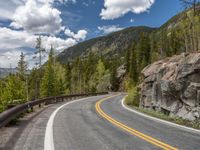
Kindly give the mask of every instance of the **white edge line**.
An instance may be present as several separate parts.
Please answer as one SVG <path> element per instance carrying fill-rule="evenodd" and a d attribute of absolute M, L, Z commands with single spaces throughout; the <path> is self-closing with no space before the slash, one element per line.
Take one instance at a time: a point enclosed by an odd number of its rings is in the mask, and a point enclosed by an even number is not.
<path fill-rule="evenodd" d="M 180 128 L 187 131 L 200 134 L 200 130 L 184 126 L 176 124 L 177 123 L 174 123 L 167 121 L 157 118 L 153 117 L 137 111 L 125 105 L 125 97 L 121 100 L 121 104 L 123 107 L 124 108 L 127 110 L 128 110 L 141 116 L 151 119 L 151 120 L 159 122 L 173 127 Z"/>
<path fill-rule="evenodd" d="M 70 104 L 81 101 L 92 97 L 87 97 L 85 98 L 84 98 L 76 100 L 69 102 L 66 103 L 61 106 L 54 111 L 51 115 L 47 123 L 46 128 L 45 134 L 44 145 L 44 150 L 55 150 L 54 144 L 53 133 L 53 125 L 54 119 L 59 110 L 60 110 L 64 107 Z"/>

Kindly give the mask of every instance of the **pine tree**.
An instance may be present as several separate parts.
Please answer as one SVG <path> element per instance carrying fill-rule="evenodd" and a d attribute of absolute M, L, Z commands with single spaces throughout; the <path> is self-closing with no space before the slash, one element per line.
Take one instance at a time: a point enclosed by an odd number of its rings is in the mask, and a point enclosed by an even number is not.
<path fill-rule="evenodd" d="M 20 77 L 23 81 L 26 79 L 26 73 L 28 66 L 26 61 L 25 60 L 25 54 L 24 56 L 23 52 L 21 52 L 20 59 L 18 63 L 18 68 L 17 66 L 18 73 Z"/>
<path fill-rule="evenodd" d="M 65 88 L 67 93 L 71 93 L 71 67 L 69 63 L 67 63 L 67 65 L 65 67 Z"/>
<path fill-rule="evenodd" d="M 37 92 L 39 92 L 38 89 L 39 89 L 37 81 L 39 81 L 36 79 L 39 79 L 39 70 L 37 68 L 33 68 L 31 71 L 30 75 L 29 76 L 29 90 L 30 88 L 29 93 L 29 99 L 34 100 L 38 98 L 39 93 Z"/>
<path fill-rule="evenodd" d="M 130 64 L 129 73 L 129 77 L 135 86 L 137 84 L 138 80 L 138 69 L 137 62 L 136 51 L 134 43 L 132 46 L 130 57 Z"/>
<path fill-rule="evenodd" d="M 78 58 L 73 62 L 72 66 L 73 66 L 71 70 L 71 84 L 72 82 L 71 86 L 72 90 L 73 93 L 77 93 L 80 92 L 80 69 L 79 71 L 80 59 Z"/>
<path fill-rule="evenodd" d="M 36 85 L 37 83 L 36 88 L 37 88 L 36 90 L 37 96 L 35 97 L 39 98 L 40 96 L 40 89 L 42 77 L 42 68 L 43 70 L 42 65 L 42 54 L 46 51 L 42 46 L 42 39 L 40 35 L 36 40 L 36 47 L 34 47 L 38 50 L 34 53 L 39 54 L 39 60 L 38 65 L 39 63 L 38 78 L 36 80 Z"/>
<path fill-rule="evenodd" d="M 98 60 L 98 56 L 91 52 L 90 52 L 88 57 L 87 58 L 85 62 L 86 66 L 85 64 L 85 76 L 84 74 L 85 82 L 85 87 L 86 92 L 95 92 L 96 90 L 96 82 L 95 75 L 94 75 L 96 71 L 96 67 Z"/>
<path fill-rule="evenodd" d="M 56 91 L 55 86 L 56 81 L 55 77 L 54 62 L 54 57 L 53 59 L 54 55 L 53 48 L 51 48 L 49 55 L 48 61 L 46 67 L 45 65 L 45 70 L 44 75 L 42 79 L 41 88 L 41 96 L 44 97 L 55 96 L 55 89 Z"/>
<path fill-rule="evenodd" d="M 56 62 L 55 62 L 54 66 L 55 82 L 55 95 L 61 95 L 65 94 L 66 91 L 65 90 L 66 86 L 65 88 L 65 80 L 66 70 L 60 63 Z"/>
<path fill-rule="evenodd" d="M 158 42 L 156 40 L 156 35 L 155 34 L 151 34 L 150 38 L 151 52 L 151 61 L 153 62 L 158 60 L 159 59 L 158 46 Z"/>
<path fill-rule="evenodd" d="M 131 48 L 129 48 L 126 50 L 125 61 L 126 73 L 129 73 L 130 65 L 130 60 Z"/>
<path fill-rule="evenodd" d="M 119 80 L 117 76 L 117 67 L 113 62 L 111 70 L 110 82 L 112 87 L 112 91 L 118 91 L 119 87 Z"/>
<path fill-rule="evenodd" d="M 136 48 L 137 52 L 137 55 L 136 55 L 138 58 L 138 67 L 140 71 L 151 62 L 151 57 L 150 50 L 151 52 L 150 43 L 149 36 L 145 33 L 141 33 L 139 42 L 138 43 Z"/>

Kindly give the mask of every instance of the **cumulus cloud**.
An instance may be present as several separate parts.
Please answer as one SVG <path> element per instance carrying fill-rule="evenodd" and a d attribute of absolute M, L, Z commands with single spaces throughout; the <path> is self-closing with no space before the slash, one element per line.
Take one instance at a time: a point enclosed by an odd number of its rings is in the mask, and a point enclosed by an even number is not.
<path fill-rule="evenodd" d="M 98 30 L 102 31 L 106 34 L 113 32 L 115 32 L 123 29 L 124 28 L 117 26 L 119 25 L 112 25 L 108 26 L 100 26 L 99 25 Z"/>
<path fill-rule="evenodd" d="M 8 20 L 6 19 L 11 20 L 16 8 L 20 5 L 19 4 L 11 0 L 9 1 L 10 0 L 5 1 L 1 0 L 3 1 L 0 1 L 0 7 L 1 5 L 0 10 L 0 20 Z"/>
<path fill-rule="evenodd" d="M 65 29 L 65 34 L 69 37 L 71 37 L 77 40 L 77 41 L 84 40 L 85 40 L 86 37 L 88 32 L 85 30 L 79 30 L 76 34 L 69 29 L 67 29 L 69 28 Z"/>
<path fill-rule="evenodd" d="M 34 48 L 36 43 L 36 39 L 38 36 L 27 32 L 25 31 L 18 31 L 12 30 L 8 28 L 5 27 L 1 28 L 0 26 L 0 41 L 1 53 L 4 49 L 6 51 L 10 49 L 16 49 L 19 47 L 29 47 Z M 50 49 L 51 44 L 52 45 L 58 50 L 62 50 L 71 46 L 72 46 L 78 42 L 76 40 L 72 38 L 62 39 L 58 37 L 52 36 L 41 36 L 43 44 L 43 47 L 47 49 Z"/>
<path fill-rule="evenodd" d="M 54 48 L 56 48 L 57 51 L 60 52 L 64 49 L 72 46 L 76 44 L 78 42 L 74 39 L 70 38 L 65 39 L 65 40 L 63 39 L 51 36 L 42 36 L 43 44 L 43 46 L 44 48 L 49 50 L 52 44 Z"/>
<path fill-rule="evenodd" d="M 25 31 L 18 31 L 12 30 L 8 28 L 4 27 L 0 27 L 0 43 L 1 53 L 3 48 L 4 49 L 6 50 L 9 49 L 14 49 L 18 47 L 29 47 L 27 46 L 33 47 L 35 43 L 36 39 L 36 37 L 35 36 L 30 34 Z"/>
<path fill-rule="evenodd" d="M 34 64 L 35 60 L 33 61 L 32 59 L 34 55 L 36 40 L 38 34 L 41 35 L 42 41 L 43 46 L 48 52 L 52 44 L 55 49 L 56 53 L 60 52 L 65 49 L 74 45 L 81 40 L 85 39 L 87 35 L 87 30 L 80 30 L 76 33 L 72 32 L 68 29 L 68 31 L 62 26 L 62 22 L 61 13 L 57 8 L 54 8 L 54 3 L 61 3 L 63 4 L 71 2 L 72 3 L 76 3 L 76 0 L 7 0 L 9 1 L 0 2 L 1 7 L 0 8 L 0 20 L 11 20 L 11 25 L 10 23 L 11 28 L 7 26 L 3 27 L 0 26 L 0 65 L 4 67 L 9 67 L 10 63 L 11 63 L 13 67 L 16 67 L 21 51 L 23 51 L 26 55 L 27 60 L 30 62 L 31 68 Z M 69 36 L 67 38 L 63 38 L 57 37 L 61 31 L 65 32 L 65 34 Z M 45 61 L 48 57 L 43 57 Z"/>
<path fill-rule="evenodd" d="M 18 59 L 19 54 L 20 56 L 21 51 L 24 51 L 23 47 L 28 47 L 33 49 L 34 48 L 36 43 L 36 39 L 38 36 L 28 32 L 24 31 L 18 31 L 14 30 L 4 27 L 0 27 L 0 54 L 1 66 L 5 67 L 9 67 L 9 64 L 12 63 L 13 67 L 17 67 L 16 66 Z M 41 36 L 43 45 L 42 45 L 48 52 L 52 44 L 53 46 L 57 52 L 61 52 L 64 49 L 72 46 L 76 44 L 77 42 L 76 40 L 72 38 L 62 39 L 58 37 L 52 36 Z M 34 52 L 31 53 L 33 54 L 28 54 L 28 58 L 32 58 L 32 57 L 34 54 Z M 13 59 L 8 59 L 8 57 L 11 58 Z"/>
<path fill-rule="evenodd" d="M 15 11 L 19 6 L 24 5 L 25 5 L 25 3 L 29 0 L 1 0 L 0 3 L 0 20 L 12 20 L 13 14 L 14 16 Z M 51 5 L 56 2 L 58 3 L 65 4 L 70 3 L 74 3 L 75 5 L 76 1 L 77 0 L 33 0 L 37 3 L 42 4 L 47 4 Z"/>
<path fill-rule="evenodd" d="M 42 4 L 40 4 L 33 0 L 29 0 L 24 4 L 26 5 L 22 5 L 17 8 L 13 16 L 13 21 L 11 24 L 11 26 L 17 29 L 23 29 L 29 32 L 36 33 L 45 33 L 50 34 L 48 33 L 54 34 L 59 33 L 63 28 L 61 24 L 62 20 L 60 16 L 61 12 L 58 10 L 52 7 L 48 3 Z"/>
<path fill-rule="evenodd" d="M 19 58 L 21 52 L 17 51 L 6 51 L 8 52 L 1 53 L 0 56 L 0 67 L 3 68 L 16 67 L 16 63 L 18 62 Z"/>
<path fill-rule="evenodd" d="M 152 5 L 155 1 L 156 0 L 104 0 L 104 7 L 101 12 L 100 14 L 101 18 L 105 20 L 114 19 L 118 18 L 124 15 L 129 12 L 135 13 L 138 14 L 147 11 Z"/>

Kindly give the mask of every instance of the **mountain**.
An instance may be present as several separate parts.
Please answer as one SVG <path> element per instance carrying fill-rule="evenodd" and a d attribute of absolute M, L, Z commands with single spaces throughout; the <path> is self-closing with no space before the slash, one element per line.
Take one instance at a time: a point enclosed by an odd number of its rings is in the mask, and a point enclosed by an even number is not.
<path fill-rule="evenodd" d="M 193 21 L 191 25 L 191 20 L 195 20 L 195 19 L 192 15 L 192 9 L 188 9 L 179 13 L 170 19 L 168 21 L 158 28 L 153 28 L 144 26 L 134 27 L 130 27 L 120 31 L 116 32 L 100 37 L 99 37 L 82 42 L 76 45 L 64 50 L 63 52 L 58 55 L 57 59 L 62 63 L 66 63 L 80 56 L 83 57 L 87 56 L 91 52 L 97 55 L 102 56 L 105 58 L 113 58 L 123 57 L 127 49 L 131 46 L 133 42 L 138 43 L 141 33 L 145 33 L 149 34 L 150 39 L 157 47 L 157 49 L 154 48 L 154 54 L 158 55 L 163 58 L 164 57 L 172 56 L 173 54 L 177 54 L 186 51 L 197 49 L 194 46 L 199 44 L 191 43 L 190 34 L 192 26 Z M 197 30 L 200 23 L 198 23 L 198 17 L 195 24 L 197 25 L 192 28 L 197 28 Z M 176 44 L 177 48 L 175 50 L 173 46 Z M 187 31 L 187 34 L 183 33 Z M 186 43 L 187 45 L 182 44 Z"/>
<path fill-rule="evenodd" d="M 17 72 L 17 68 L 0 68 L 0 78 L 4 78 L 10 74 L 11 73 L 12 74 L 16 74 Z M 29 68 L 26 72 L 27 75 L 30 74 L 31 70 Z"/>
<path fill-rule="evenodd" d="M 130 27 L 120 31 L 109 34 L 105 36 L 100 37 L 85 41 L 69 48 L 64 50 L 63 52 L 59 54 L 57 58 L 61 63 L 65 63 L 70 61 L 77 57 L 81 56 L 82 57 L 86 56 L 91 52 L 95 53 L 95 54 L 104 56 L 104 58 L 116 57 L 120 56 L 124 56 L 125 52 L 124 51 L 132 45 L 133 41 L 138 41 L 141 33 L 145 33 L 149 34 L 153 31 L 157 29 L 155 28 L 148 27 L 142 26 L 138 26 L 140 27 Z"/>
<path fill-rule="evenodd" d="M 17 71 L 17 69 L 15 68 L 0 68 L 0 78 L 4 78 L 5 77 L 11 73 L 16 73 Z"/>

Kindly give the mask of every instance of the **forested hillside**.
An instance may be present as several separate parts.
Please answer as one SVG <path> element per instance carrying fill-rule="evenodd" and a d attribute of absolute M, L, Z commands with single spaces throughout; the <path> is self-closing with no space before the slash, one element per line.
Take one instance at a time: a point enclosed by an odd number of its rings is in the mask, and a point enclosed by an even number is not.
<path fill-rule="evenodd" d="M 132 27 L 125 29 L 124 30 L 109 34 L 109 35 L 96 38 L 80 43 L 63 51 L 62 53 L 58 55 L 58 60 L 64 64 L 68 62 L 73 60 L 74 58 L 81 57 L 86 57 L 91 53 L 92 53 L 98 56 L 102 56 L 105 58 L 113 58 L 120 57 L 124 56 L 124 51 L 131 46 L 133 41 L 139 41 L 140 37 L 140 34 L 143 33 L 149 34 L 157 28 L 153 28 L 141 26 L 139 27 Z"/>

